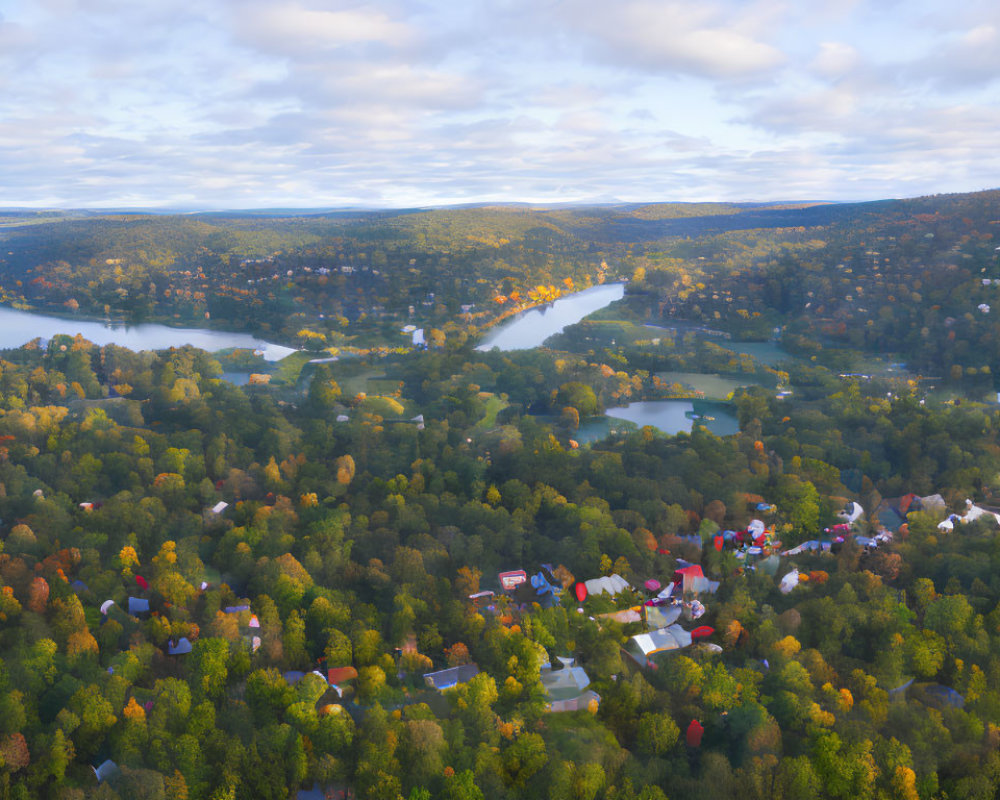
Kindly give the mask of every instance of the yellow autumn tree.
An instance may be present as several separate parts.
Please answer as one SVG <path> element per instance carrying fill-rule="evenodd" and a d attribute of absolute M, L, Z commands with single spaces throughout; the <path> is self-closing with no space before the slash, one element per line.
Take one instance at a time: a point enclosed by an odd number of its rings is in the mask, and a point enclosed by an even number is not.
<path fill-rule="evenodd" d="M 893 797 L 903 800 L 919 800 L 919 795 L 916 786 L 916 778 L 915 773 L 911 768 L 901 765 L 896 767 L 895 773 L 892 780 L 893 792 Z"/>
<path fill-rule="evenodd" d="M 69 635 L 67 642 L 66 652 L 68 659 L 72 662 L 84 657 L 91 655 L 96 658 L 99 652 L 98 643 L 91 633 L 86 629 L 82 629 L 74 632 Z"/>
<path fill-rule="evenodd" d="M 779 653 L 789 659 L 801 650 L 801 645 L 795 637 L 789 635 L 774 644 L 774 649 Z"/>
<path fill-rule="evenodd" d="M 126 720 L 138 722 L 144 722 L 146 718 L 146 714 L 144 708 L 138 704 L 134 696 L 132 696 L 123 711 L 123 715 Z"/>
<path fill-rule="evenodd" d="M 280 469 L 273 455 L 267 464 L 264 468 L 264 472 L 269 488 L 273 489 L 279 486 L 282 480 L 281 476 Z"/>
<path fill-rule="evenodd" d="M 337 479 L 340 484 L 347 485 L 351 483 L 355 475 L 355 463 L 353 457 L 349 454 L 340 457 L 336 460 L 335 465 L 337 472 Z"/>

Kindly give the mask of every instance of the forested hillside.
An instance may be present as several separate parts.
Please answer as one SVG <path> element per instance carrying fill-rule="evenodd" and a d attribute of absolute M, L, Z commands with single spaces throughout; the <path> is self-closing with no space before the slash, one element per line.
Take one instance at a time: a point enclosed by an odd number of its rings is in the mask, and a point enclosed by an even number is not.
<path fill-rule="evenodd" d="M 266 369 L 251 353 L 210 354 L 190 348 L 139 353 L 63 335 L 3 353 L 0 370 L 0 798 L 234 798 L 349 797 L 391 800 L 660 800 L 667 798 L 992 798 L 1000 782 L 1000 406 L 984 402 L 998 358 L 989 305 L 996 265 L 991 227 L 997 196 L 987 194 L 816 208 L 645 207 L 539 211 L 509 208 L 285 218 L 200 217 L 44 221 L 5 230 L 3 285 L 22 302 L 109 306 L 115 314 L 141 296 L 153 318 L 226 301 L 223 285 L 255 287 L 231 298 L 229 323 L 251 308 L 311 346 L 244 387 L 221 378 L 234 364 Z M 476 352 L 477 335 L 520 290 L 569 289 L 619 276 L 630 278 L 625 301 L 530 352 Z M 623 424 L 589 444 L 582 433 L 606 409 L 630 401 L 706 397 L 690 380 L 701 372 L 738 387 L 720 401 L 739 420 L 739 434 L 718 438 L 698 422 L 678 435 Z M 426 348 L 385 346 L 408 319 L 441 323 Z M 615 226 L 660 228 L 647 242 L 589 238 Z M 700 238 L 668 232 L 688 218 L 721 227 Z M 776 362 L 750 352 L 777 329 Z M 309 315 L 338 301 L 343 323 Z M 824 220 L 810 227 L 783 227 L 787 215 Z"/>
<path fill-rule="evenodd" d="M 999 365 L 995 304 L 1000 271 L 994 227 L 1000 223 L 1000 193 L 987 192 L 872 203 L 784 206 L 669 204 L 545 210 L 514 206 L 387 212 L 343 212 L 296 216 L 213 214 L 177 216 L 123 215 L 43 220 L 0 229 L 6 255 L 0 258 L 0 299 L 9 304 L 137 322 L 145 320 L 251 331 L 266 339 L 316 348 L 398 346 L 400 326 L 411 323 L 446 336 L 472 334 L 519 310 L 606 280 L 636 278 L 629 290 L 635 318 L 697 320 L 747 338 L 768 338 L 776 326 L 785 330 L 787 346 L 824 359 L 823 349 L 897 353 L 915 370 L 960 385 L 987 387 Z"/>

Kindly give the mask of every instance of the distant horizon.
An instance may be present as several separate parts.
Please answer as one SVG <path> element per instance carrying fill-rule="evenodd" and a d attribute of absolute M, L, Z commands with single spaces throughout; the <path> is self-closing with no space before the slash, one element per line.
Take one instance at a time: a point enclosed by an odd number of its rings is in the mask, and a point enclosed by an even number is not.
<path fill-rule="evenodd" d="M 666 205 L 690 206 L 705 205 L 721 205 L 743 207 L 846 205 L 910 200 L 927 197 L 975 194 L 1000 190 L 999 186 L 963 192 L 938 192 L 916 195 L 901 195 L 849 200 L 814 199 L 740 200 L 679 200 L 659 199 L 637 200 L 597 199 L 592 200 L 548 202 L 544 201 L 494 200 L 408 205 L 363 205 L 213 206 L 198 207 L 105 205 L 101 206 L 64 206 L 0 205 L 0 213 L 56 213 L 83 212 L 97 214 L 107 213 L 166 214 L 188 215 L 222 213 L 315 213 L 357 212 L 451 210 L 498 207 L 522 208 L 536 210 L 599 207 Z"/>

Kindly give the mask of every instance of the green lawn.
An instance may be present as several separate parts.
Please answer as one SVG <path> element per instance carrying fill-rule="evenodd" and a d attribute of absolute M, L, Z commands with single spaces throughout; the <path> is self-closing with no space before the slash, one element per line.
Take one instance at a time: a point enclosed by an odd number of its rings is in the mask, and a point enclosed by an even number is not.
<path fill-rule="evenodd" d="M 508 402 L 502 399 L 495 394 L 491 394 L 486 400 L 486 412 L 484 417 L 478 422 L 476 427 L 484 429 L 490 429 L 496 426 L 496 421 L 499 411 L 508 406 Z"/>
<path fill-rule="evenodd" d="M 319 357 L 314 353 L 302 351 L 298 351 L 289 355 L 277 362 L 277 369 L 273 376 L 272 380 L 283 382 L 287 386 L 294 387 L 297 383 L 303 367 L 312 359 Z"/>

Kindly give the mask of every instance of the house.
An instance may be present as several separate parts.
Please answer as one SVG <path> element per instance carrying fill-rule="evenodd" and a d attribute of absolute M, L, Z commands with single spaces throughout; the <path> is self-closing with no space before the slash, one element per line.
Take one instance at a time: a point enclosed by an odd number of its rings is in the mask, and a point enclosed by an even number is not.
<path fill-rule="evenodd" d="M 938 524 L 938 529 L 944 532 L 953 531 L 956 521 L 963 524 L 983 518 L 993 518 L 1000 526 L 1000 514 L 990 508 L 973 504 L 971 500 L 967 498 L 966 503 L 966 513 L 961 516 L 954 514 L 949 515 L 947 518 Z"/>
<path fill-rule="evenodd" d="M 137 616 L 141 614 L 149 613 L 150 609 L 149 600 L 144 598 L 128 597 L 128 612 L 130 616 Z"/>
<path fill-rule="evenodd" d="M 847 503 L 844 509 L 837 513 L 837 517 L 848 525 L 852 524 L 863 516 L 864 510 L 862 505 L 852 501 Z"/>
<path fill-rule="evenodd" d="M 523 583 L 527 582 L 528 577 L 524 569 L 512 571 L 502 572 L 497 575 L 502 589 L 509 592 L 514 590 Z"/>
<path fill-rule="evenodd" d="M 944 499 L 939 495 L 931 495 L 926 498 L 910 493 L 897 498 L 888 498 L 883 500 L 875 511 L 875 515 L 880 525 L 895 534 L 906 521 L 906 514 L 915 511 L 921 511 L 944 510 Z"/>
<path fill-rule="evenodd" d="M 192 653 L 192 645 L 187 637 L 182 637 L 175 643 L 172 641 L 168 642 L 168 646 L 167 651 L 168 655 L 180 655 Z"/>
<path fill-rule="evenodd" d="M 547 710 L 554 712 L 574 711 L 589 709 L 591 702 L 600 703 L 600 696 L 587 688 L 590 684 L 590 679 L 583 668 L 575 665 L 575 659 L 560 657 L 561 669 L 553 669 L 549 663 L 541 667 L 540 680 L 548 700 Z"/>
<path fill-rule="evenodd" d="M 215 514 L 221 514 L 230 505 L 224 501 L 220 501 L 211 508 L 211 512 Z"/>
<path fill-rule="evenodd" d="M 113 761 L 109 759 L 97 766 L 92 768 L 99 783 L 105 781 L 119 772 L 119 766 Z"/>
<path fill-rule="evenodd" d="M 711 581 L 705 577 L 700 565 L 691 565 L 675 570 L 674 585 L 680 588 L 682 594 L 698 594 L 702 592 L 715 593 L 720 585 L 718 581 Z"/>
<path fill-rule="evenodd" d="M 516 602 L 527 604 L 537 603 L 543 608 L 548 608 L 558 604 L 558 598 L 562 591 L 561 583 L 552 575 L 551 571 L 543 567 L 539 572 L 533 575 L 525 582 L 520 582 L 511 590 L 507 590 L 510 595 Z M 518 574 L 516 579 L 521 580 Z"/>
<path fill-rule="evenodd" d="M 992 510 L 985 507 L 973 504 L 970 499 L 966 501 L 967 509 L 966 513 L 962 518 L 963 522 L 969 522 L 974 521 L 983 517 L 987 518 L 992 517 L 1000 525 L 1000 515 Z"/>
<path fill-rule="evenodd" d="M 941 494 L 934 494 L 920 498 L 923 511 L 930 513 L 944 513 L 947 508 L 947 504 Z"/>
<path fill-rule="evenodd" d="M 479 673 L 479 668 L 475 663 L 462 665 L 424 674 L 423 678 L 428 687 L 440 691 L 450 688 L 469 681 Z"/>
<path fill-rule="evenodd" d="M 659 629 L 668 627 L 677 622 L 683 611 L 682 605 L 648 605 L 644 607 L 645 609 L 645 617 L 647 626 L 651 629 Z"/>
<path fill-rule="evenodd" d="M 625 648 L 625 652 L 642 667 L 655 667 L 654 657 L 688 647 L 692 642 L 691 634 L 683 629 L 678 625 L 674 624 L 667 627 L 651 631 L 631 637 Z"/>
<path fill-rule="evenodd" d="M 632 588 L 626 580 L 616 573 L 609 576 L 588 580 L 584 582 L 589 595 L 597 595 L 605 592 L 613 596 Z"/>
<path fill-rule="evenodd" d="M 786 556 L 797 555 L 806 552 L 829 552 L 831 548 L 831 542 L 816 540 L 810 540 L 800 544 L 797 546 L 783 552 L 782 555 Z"/>
<path fill-rule="evenodd" d="M 336 686 L 340 684 L 354 679 L 358 677 L 358 671 L 352 666 L 330 668 L 327 672 L 328 683 Z"/>

